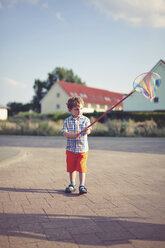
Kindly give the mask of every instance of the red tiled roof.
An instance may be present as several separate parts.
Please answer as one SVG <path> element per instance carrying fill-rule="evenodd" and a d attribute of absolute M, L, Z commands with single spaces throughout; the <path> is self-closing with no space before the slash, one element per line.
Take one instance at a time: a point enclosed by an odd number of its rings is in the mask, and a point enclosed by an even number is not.
<path fill-rule="evenodd" d="M 69 97 L 78 95 L 82 97 L 85 103 L 91 103 L 105 105 L 111 105 L 111 106 L 115 104 L 123 98 L 123 94 L 119 93 L 112 92 L 105 90 L 89 87 L 82 85 L 68 82 L 58 81 L 58 83 L 65 91 L 68 95 Z M 118 106 L 122 106 L 122 102 L 121 104 Z"/>

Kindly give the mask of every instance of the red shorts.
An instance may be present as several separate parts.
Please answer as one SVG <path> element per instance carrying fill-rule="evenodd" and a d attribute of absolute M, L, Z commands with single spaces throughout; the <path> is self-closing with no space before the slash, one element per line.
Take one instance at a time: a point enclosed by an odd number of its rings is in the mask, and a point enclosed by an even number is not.
<path fill-rule="evenodd" d="M 73 171 L 77 171 L 81 173 L 85 173 L 87 172 L 87 168 L 86 164 L 88 155 L 88 152 L 82 153 L 74 153 L 66 150 L 66 156 L 67 168 L 67 172 L 71 172 L 72 173 Z"/>

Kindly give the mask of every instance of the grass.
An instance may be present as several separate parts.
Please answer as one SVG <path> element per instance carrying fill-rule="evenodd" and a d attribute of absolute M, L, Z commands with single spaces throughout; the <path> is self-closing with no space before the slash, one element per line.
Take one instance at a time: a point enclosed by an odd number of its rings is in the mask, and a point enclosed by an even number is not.
<path fill-rule="evenodd" d="M 131 119 L 127 120 L 119 120 L 116 119 L 112 120 L 108 120 L 104 123 L 96 122 L 92 127 L 92 131 L 91 136 L 109 136 L 118 137 L 116 136 L 123 137 L 165 137 L 165 127 L 158 127 L 155 121 L 151 120 L 141 121 L 136 122 Z M 57 136 L 62 135 L 61 129 L 62 131 L 63 120 L 51 120 L 45 119 L 47 120 L 33 118 L 29 119 L 25 118 L 11 118 L 6 121 L 0 121 L 0 134 L 19 135 L 32 135 L 53 136 Z M 90 117 L 92 123 L 95 120 L 94 117 Z"/>

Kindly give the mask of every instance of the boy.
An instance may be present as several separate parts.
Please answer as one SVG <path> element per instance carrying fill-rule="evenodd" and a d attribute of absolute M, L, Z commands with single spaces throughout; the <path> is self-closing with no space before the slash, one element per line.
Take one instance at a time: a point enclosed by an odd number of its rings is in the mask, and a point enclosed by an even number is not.
<path fill-rule="evenodd" d="M 71 114 L 64 122 L 62 131 L 64 136 L 67 138 L 66 156 L 67 168 L 67 172 L 69 172 L 70 179 L 70 183 L 69 185 L 65 190 L 66 193 L 70 193 L 75 191 L 76 189 L 75 185 L 76 175 L 76 171 L 80 172 L 79 173 L 79 178 L 80 182 L 79 189 L 79 193 L 82 194 L 87 193 L 87 189 L 85 186 L 85 177 L 87 170 L 86 163 L 88 155 L 88 142 L 87 137 L 91 132 L 91 128 L 87 128 L 90 124 L 90 120 L 86 117 L 83 114 L 83 112 L 84 102 L 82 98 L 78 96 L 74 97 L 72 97 L 68 100 L 67 104 L 68 110 Z M 82 131 L 84 132 L 80 134 L 81 130 Z"/>

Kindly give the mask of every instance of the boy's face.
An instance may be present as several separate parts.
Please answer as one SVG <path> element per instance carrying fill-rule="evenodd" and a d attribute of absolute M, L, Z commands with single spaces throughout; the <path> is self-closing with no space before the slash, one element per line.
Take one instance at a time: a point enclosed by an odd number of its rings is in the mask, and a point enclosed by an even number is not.
<path fill-rule="evenodd" d="M 78 105 L 74 107 L 71 109 L 69 109 L 69 111 L 73 116 L 75 118 L 80 117 L 82 115 L 83 111 L 83 105 L 81 104 L 79 105 Z"/>

